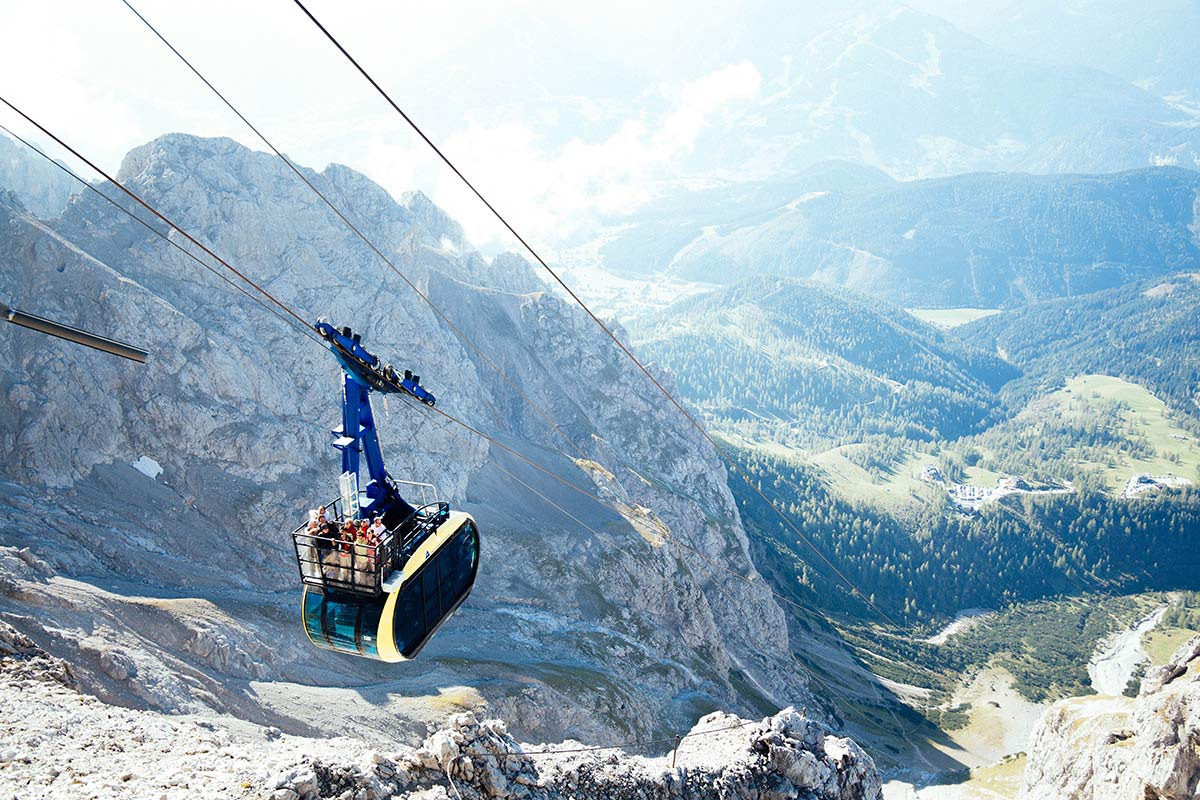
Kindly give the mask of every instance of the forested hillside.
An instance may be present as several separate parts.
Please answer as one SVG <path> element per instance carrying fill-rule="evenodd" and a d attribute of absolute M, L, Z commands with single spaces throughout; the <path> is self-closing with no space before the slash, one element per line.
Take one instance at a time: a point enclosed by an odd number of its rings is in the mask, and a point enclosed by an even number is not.
<path fill-rule="evenodd" d="M 953 513 L 943 504 L 931 504 L 905 520 L 870 505 L 840 499 L 817 470 L 785 459 L 743 453 L 744 467 L 766 494 L 830 560 L 891 617 L 911 623 L 929 622 L 968 607 L 998 608 L 1014 602 L 1082 592 L 1127 593 L 1192 585 L 1200 560 L 1178 557 L 1200 549 L 1200 495 L 1193 491 L 1166 493 L 1135 503 L 1088 492 L 1067 500 L 1003 501 L 972 515 Z M 773 583 L 798 602 L 849 615 L 871 617 L 873 612 L 837 578 L 750 488 L 731 482 L 751 534 L 756 562 Z"/>
<path fill-rule="evenodd" d="M 804 447 L 845 437 L 879 434 L 919 440 L 961 436 L 983 429 L 992 420 L 996 388 L 1019 374 L 1002 359 L 965 345 L 898 308 L 839 288 L 803 281 L 759 275 L 730 288 L 680 302 L 660 314 L 631 323 L 630 331 L 639 348 L 650 358 L 671 368 L 685 397 L 699 406 L 718 430 L 754 439 L 773 438 Z"/>
<path fill-rule="evenodd" d="M 1038 385 L 1060 383 L 1064 376 L 1091 373 L 1115 375 L 1147 387 L 1174 409 L 1200 421 L 1200 273 L 1183 273 L 1161 279 L 1088 295 L 1046 302 L 974 322 L 956 331 L 962 338 L 992 352 L 999 352 L 1030 376 L 1015 387 L 1023 397 L 1033 394 Z"/>
<path fill-rule="evenodd" d="M 1127 593 L 1194 586 L 1197 563 L 1178 556 L 1200 546 L 1200 468 L 1195 428 L 1181 411 L 1194 400 L 1200 371 L 1200 278 L 1183 274 L 1085 296 L 1039 303 L 942 332 L 895 306 L 838 287 L 764 275 L 678 303 L 663 313 L 631 323 L 633 338 L 648 357 L 670 368 L 681 392 L 738 455 L 758 485 L 832 563 L 892 618 L 920 626 L 944 619 L 967 607 L 994 607 L 1084 592 Z M 759 569 L 795 601 L 846 617 L 877 615 L 750 489 L 735 478 L 729 482 L 743 510 Z M 1172 476 L 1163 484 L 1126 484 L 1140 473 Z"/>

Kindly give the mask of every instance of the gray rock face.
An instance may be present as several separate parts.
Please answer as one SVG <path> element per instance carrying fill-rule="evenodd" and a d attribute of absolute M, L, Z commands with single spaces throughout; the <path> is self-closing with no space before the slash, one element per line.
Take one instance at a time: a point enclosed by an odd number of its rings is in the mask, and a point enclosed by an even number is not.
<path fill-rule="evenodd" d="M 1061 701 L 1047 711 L 1034 732 L 1023 784 L 1023 796 L 1032 800 L 1067 798 L 1082 800 L 1194 800 L 1200 787 L 1200 635 L 1179 648 L 1167 664 L 1148 671 L 1137 699 L 1121 697 L 1083 697 Z"/>
<path fill-rule="evenodd" d="M 633 755 L 619 748 L 587 750 L 572 742 L 549 746 L 520 744 L 499 720 L 478 721 L 472 713 L 454 715 L 447 726 L 428 735 L 419 747 L 388 751 L 348 738 L 310 738 L 284 734 L 277 729 L 209 716 L 166 716 L 155 712 L 110 706 L 76 690 L 63 677 L 61 663 L 0 621 L 0 789 L 6 796 L 131 798 L 190 797 L 270 798 L 274 800 L 377 800 L 397 798 L 640 800 L 724 797 L 763 800 L 877 800 L 881 795 L 880 779 L 872 759 L 854 744 L 790 709 L 756 722 L 717 712 L 705 717 L 672 748 L 670 741 L 651 744 L 652 756 Z"/>
<path fill-rule="evenodd" d="M 430 735 L 419 748 L 389 757 L 374 755 L 371 767 L 315 762 L 293 768 L 275 788 L 308 800 L 350 792 L 356 797 L 384 797 L 397 790 L 417 792 L 446 787 L 454 798 L 476 799 L 569 798 L 580 800 L 635 800 L 648 797 L 669 798 L 737 797 L 764 800 L 805 797 L 815 800 L 874 800 L 881 797 L 881 784 L 873 760 L 850 740 L 833 737 L 826 728 L 789 708 L 758 723 L 719 713 L 706 716 L 678 742 L 678 749 L 656 757 L 632 756 L 620 749 L 587 750 L 570 743 L 549 747 L 518 744 L 499 720 L 477 721 L 473 714 L 463 714 L 451 719 L 449 726 Z"/>
<path fill-rule="evenodd" d="M 337 453 L 327 444 L 340 399 L 340 373 L 329 354 L 93 196 L 76 196 L 60 218 L 45 223 L 13 203 L 0 205 L 0 292 L 21 307 L 148 347 L 151 359 L 144 368 L 18 329 L 0 330 L 0 389 L 9 410 L 0 422 L 0 554 L 27 548 L 42 570 L 19 558 L 3 559 L 0 612 L 46 649 L 71 661 L 85 687 L 110 700 L 172 711 L 222 710 L 295 732 L 355 732 L 400 744 L 438 715 L 444 690 L 463 687 L 522 736 L 596 738 L 681 727 L 715 706 L 754 714 L 793 703 L 816 708 L 790 654 L 783 613 L 765 590 L 729 579 L 672 542 L 686 543 L 744 575 L 755 575 L 723 467 L 711 449 L 580 311 L 548 291 L 525 260 L 511 255 L 487 261 L 468 248 L 457 225 L 420 194 L 399 202 L 354 170 L 334 166 L 309 177 L 560 426 L 566 441 L 275 159 L 228 141 L 170 134 L 129 153 L 119 176 L 132 189 L 310 320 L 323 314 L 360 332 L 374 353 L 421 374 L 443 408 L 608 502 L 607 509 L 434 414 L 394 397 L 375 405 L 386 457 L 395 477 L 429 481 L 478 518 L 484 541 L 480 579 L 468 603 L 413 663 L 392 667 L 315 651 L 297 625 L 295 565 L 286 534 L 312 506 L 336 493 Z M 154 480 L 129 466 L 145 455 L 165 470 Z"/>
<path fill-rule="evenodd" d="M 81 188 L 73 179 L 35 154 L 28 151 L 23 145 L 0 132 L 0 189 L 13 192 L 23 206 L 41 218 L 57 217 L 63 210 L 70 195 Z"/>

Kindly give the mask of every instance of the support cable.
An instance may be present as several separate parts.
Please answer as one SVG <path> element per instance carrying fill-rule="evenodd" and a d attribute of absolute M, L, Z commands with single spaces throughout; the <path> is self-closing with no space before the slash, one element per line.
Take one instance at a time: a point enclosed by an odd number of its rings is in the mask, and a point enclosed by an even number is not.
<path fill-rule="evenodd" d="M 35 120 L 1 96 L 0 101 L 81 161 L 86 164 L 144 208 L 266 297 L 275 305 L 303 327 L 314 341 L 324 347 L 311 325 L 302 319 L 298 313 L 196 239 L 144 200 Z M 433 411 L 566 486 L 586 496 L 620 516 L 626 516 L 621 509 L 604 500 L 594 493 L 559 476 L 550 470 L 462 420 L 435 406 Z M 726 573 L 747 584 L 760 587 L 777 599 L 809 614 L 811 610 L 776 591 L 764 582 L 738 572 L 713 560 L 700 550 L 673 538 L 666 539 L 702 558 L 714 568 Z M 210 267 L 115 201 L 96 190 L 105 199 L 212 272 Z M 227 283 L 246 293 L 243 289 L 227 279 Z M 71 173 L 78 181 L 83 179 Z M 552 507 L 562 508 L 551 502 Z M 38 151 L 44 158 L 49 157 Z M 401 390 L 397 383 L 394 388 Z"/>
<path fill-rule="evenodd" d="M 387 265 L 461 338 L 464 342 L 492 367 L 501 378 L 512 387 L 533 410 L 563 439 L 584 459 L 588 457 L 512 379 L 461 330 L 455 325 L 427 295 L 399 270 L 396 266 L 316 185 L 281 151 L 210 81 L 150 22 L 127 0 L 120 1 L 209 89 L 305 184 Z M 477 435 L 486 439 L 496 446 L 515 456 L 571 488 L 581 492 L 624 517 L 620 510 L 602 500 L 593 494 L 572 483 L 563 480 L 556 475 L 529 460 L 492 438 L 485 436 L 482 432 L 472 429 L 464 422 L 452 417 L 436 407 L 434 410 L 445 415 L 457 424 L 468 428 Z M 749 584 L 762 585 L 761 583 L 725 568 L 740 580 Z M 522 238 L 522 242 L 547 269 L 550 269 Z M 712 563 L 704 553 L 696 550 L 696 554 Z M 465 177 L 455 169 L 456 173 L 465 181 Z M 426 138 L 431 146 L 434 144 Z M 709 442 L 715 444 L 710 437 Z M 489 207 L 495 213 L 495 208 Z M 591 312 L 585 306 L 585 311 Z M 675 539 L 670 540 L 678 544 Z M 714 564 L 714 568 L 721 568 Z"/>
<path fill-rule="evenodd" d="M 805 536 L 750 479 L 695 418 L 674 398 L 636 357 L 590 309 L 532 247 L 508 222 L 357 62 L 299 0 L 294 1 L 388 102 L 554 278 L 579 306 L 587 313 L 704 437 L 718 453 L 816 554 L 857 596 L 889 622 L 899 627 L 889 616 L 880 609 Z M 127 0 L 122 0 L 123 4 L 202 82 L 302 181 L 462 339 L 478 355 L 496 371 L 551 428 L 584 458 L 585 454 L 514 381 L 459 328 L 332 202 L 153 25 Z"/>
<path fill-rule="evenodd" d="M 461 329 L 378 247 L 282 152 L 244 115 L 152 24 L 127 0 L 120 1 L 209 89 L 305 184 L 324 202 L 327 207 L 415 293 L 420 297 L 445 324 L 472 350 L 482 359 L 565 441 L 584 459 L 587 455 L 549 417 L 505 372 L 499 365 L 483 352 L 465 332 Z"/>
<path fill-rule="evenodd" d="M 0 123 L 0 129 L 24 145 L 49 163 L 61 170 L 89 190 L 126 215 L 203 268 L 271 313 L 293 329 L 301 331 L 324 347 L 324 343 L 308 328 L 297 328 L 294 320 L 283 315 L 278 309 L 267 304 L 257 297 L 185 248 L 165 234 L 119 203 L 65 165 L 55 160 L 39 148 Z"/>
<path fill-rule="evenodd" d="M 313 326 L 301 317 L 288 306 L 276 298 L 262 286 L 234 267 L 162 214 L 92 161 L 87 158 L 2 96 L 0 102 L 9 108 L 92 169 L 148 211 L 165 223 L 245 282 L 254 288 L 293 318 L 302 326 L 314 331 Z"/>

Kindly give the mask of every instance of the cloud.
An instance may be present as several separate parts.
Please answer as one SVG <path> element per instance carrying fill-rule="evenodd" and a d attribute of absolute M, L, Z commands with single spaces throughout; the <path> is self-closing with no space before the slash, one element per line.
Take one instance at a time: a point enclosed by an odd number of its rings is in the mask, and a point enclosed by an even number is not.
<path fill-rule="evenodd" d="M 432 5 L 400 9 L 378 0 L 355 5 L 316 0 L 315 12 L 345 39 L 354 53 L 521 232 L 549 248 L 593 227 L 607 215 L 637 206 L 654 196 L 656 184 L 677 177 L 685 160 L 727 117 L 759 102 L 762 78 L 751 62 L 699 65 L 692 55 L 711 53 L 724 31 L 719 8 L 681 20 L 690 7 L 677 0 L 618 0 L 618 8 L 519 0 L 516 11 L 479 0 L 467 0 L 471 13 L 451 15 Z M 512 249 L 518 245 L 304 18 L 289 8 L 253 7 L 231 0 L 195 5 L 159 0 L 138 0 L 139 9 L 290 157 L 317 170 L 330 162 L 346 163 L 385 186 L 394 196 L 419 188 L 462 222 L 473 242 Z M 257 151 L 266 148 L 125 9 L 81 0 L 63 0 L 63 4 L 15 4 L 0 42 L 0 73 L 16 77 L 5 94 L 111 172 L 128 150 L 169 131 L 232 137 Z M 1 112 L 0 120 L 27 134 L 30 127 Z M 404 30 L 405 47 L 395 47 L 397 31 Z M 647 74 L 664 84 L 647 86 Z"/>
<path fill-rule="evenodd" d="M 517 120 L 488 125 L 473 124 L 448 138 L 445 150 L 483 193 L 524 233 L 537 241 L 558 244 L 595 227 L 603 217 L 632 209 L 654 198 L 656 183 L 672 177 L 681 159 L 692 152 L 700 136 L 730 113 L 741 111 L 761 97 L 762 76 L 752 63 L 739 61 L 693 81 L 659 90 L 666 108 L 658 113 L 645 113 L 618 122 L 607 136 L 591 141 L 577 136 L 554 148 L 543 144 L 536 130 Z M 513 239 L 467 191 L 455 188 L 456 178 L 448 173 L 438 183 L 432 197 L 464 225 L 469 237 L 479 246 L 514 247 Z"/>
<path fill-rule="evenodd" d="M 690 151 L 697 137 L 713 116 L 728 106 L 757 98 L 761 90 L 762 78 L 757 68 L 749 62 L 744 61 L 723 68 L 684 86 L 680 92 L 678 108 L 667 118 L 655 137 L 655 145 L 666 147 L 673 154 L 683 151 Z"/>

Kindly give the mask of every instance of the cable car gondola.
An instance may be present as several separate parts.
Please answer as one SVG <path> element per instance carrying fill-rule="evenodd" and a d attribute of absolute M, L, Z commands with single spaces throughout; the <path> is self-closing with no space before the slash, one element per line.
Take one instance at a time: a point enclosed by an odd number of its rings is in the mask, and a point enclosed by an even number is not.
<path fill-rule="evenodd" d="M 412 659 L 469 595 L 478 570 L 480 539 L 473 517 L 463 511 L 452 511 L 446 502 L 437 500 L 432 485 L 393 480 L 385 469 L 368 393 L 405 393 L 432 407 L 437 400 L 409 370 L 402 376 L 362 347 L 360 337 L 347 328 L 338 330 L 323 318 L 315 325 L 344 370 L 342 425 L 332 431 L 334 446 L 343 452 L 339 497 L 326 505 L 326 519 L 339 530 L 346 522 L 380 518 L 384 532 L 365 540 L 347 541 L 310 531 L 307 520 L 292 533 L 303 588 L 302 619 L 308 639 L 319 648 L 390 662 Z M 365 454 L 369 479 L 362 491 L 358 486 L 360 459 Z M 422 505 L 414 506 L 401 494 L 402 485 L 412 498 L 422 494 Z"/>

